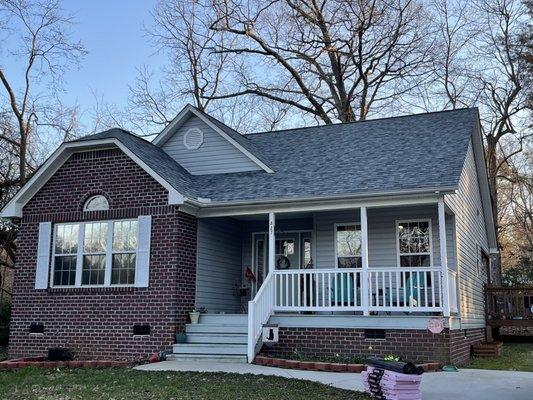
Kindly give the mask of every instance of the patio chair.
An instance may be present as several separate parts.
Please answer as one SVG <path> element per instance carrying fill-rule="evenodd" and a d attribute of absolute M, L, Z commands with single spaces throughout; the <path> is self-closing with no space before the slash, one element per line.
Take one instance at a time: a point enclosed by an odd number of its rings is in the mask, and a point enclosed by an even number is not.
<path fill-rule="evenodd" d="M 347 274 L 338 273 L 337 278 L 335 282 L 332 281 L 331 295 L 332 302 L 332 306 L 336 305 L 339 306 L 352 306 L 356 304 L 355 300 L 357 299 L 360 294 L 359 292 L 359 288 L 354 288 L 354 284 L 353 273 Z"/>
<path fill-rule="evenodd" d="M 427 272 L 415 272 L 409 274 L 409 276 L 406 280 L 403 289 L 405 296 L 400 292 L 400 296 L 399 300 L 401 304 L 406 298 L 410 307 L 416 307 L 420 305 L 420 299 L 424 293 L 417 289 L 425 289 L 424 284 L 424 274 Z M 390 306 L 392 298 L 392 305 L 398 305 L 397 300 L 396 289 L 392 288 L 386 288 L 385 294 L 385 306 Z"/>

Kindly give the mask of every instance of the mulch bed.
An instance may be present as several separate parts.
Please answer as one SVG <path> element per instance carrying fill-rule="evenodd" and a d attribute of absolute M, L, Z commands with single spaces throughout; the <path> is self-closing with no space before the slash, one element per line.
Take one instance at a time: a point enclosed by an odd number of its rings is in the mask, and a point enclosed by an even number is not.
<path fill-rule="evenodd" d="M 254 359 L 254 363 L 258 365 L 277 367 L 281 368 L 294 369 L 318 371 L 339 372 L 346 372 L 359 373 L 366 370 L 366 365 L 362 364 L 346 364 L 311 361 L 302 361 L 279 358 L 268 357 L 259 355 Z M 434 362 L 432 363 L 416 364 L 423 367 L 425 372 L 435 372 L 441 370 L 443 364 Z"/>
<path fill-rule="evenodd" d="M 14 359 L 0 362 L 0 370 L 14 370 L 28 367 L 41 368 L 82 368 L 86 367 L 97 368 L 103 368 L 124 367 L 130 365 L 131 363 L 127 361 L 105 360 L 84 360 L 62 361 L 50 361 L 45 357 L 28 357 L 24 358 Z"/>

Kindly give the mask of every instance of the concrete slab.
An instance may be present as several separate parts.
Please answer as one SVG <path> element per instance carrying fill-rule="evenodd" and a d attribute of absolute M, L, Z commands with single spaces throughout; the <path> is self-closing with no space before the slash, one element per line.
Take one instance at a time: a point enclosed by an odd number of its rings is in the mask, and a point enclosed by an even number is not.
<path fill-rule="evenodd" d="M 438 400 L 505 400 L 531 400 L 533 391 L 533 373 L 528 372 L 498 371 L 463 369 L 458 372 L 441 372 L 424 374 L 421 386 L 422 394 L 425 399 Z M 363 391 L 361 374 L 292 370 L 241 363 L 218 363 L 198 361 L 166 361 L 135 367 L 136 369 L 148 371 L 185 371 L 208 372 L 222 372 L 277 376 L 318 382 L 343 389 Z"/>

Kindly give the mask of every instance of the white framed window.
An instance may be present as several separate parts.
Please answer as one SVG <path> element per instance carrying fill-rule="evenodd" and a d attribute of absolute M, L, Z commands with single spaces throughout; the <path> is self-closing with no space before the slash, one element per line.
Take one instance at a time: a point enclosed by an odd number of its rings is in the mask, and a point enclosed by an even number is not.
<path fill-rule="evenodd" d="M 432 260 L 432 244 L 431 219 L 419 219 L 417 220 L 402 220 L 396 221 L 396 234 L 398 261 L 398 266 L 403 267 L 428 267 L 433 265 Z"/>
<path fill-rule="evenodd" d="M 354 223 L 340 223 L 334 225 L 335 239 L 335 264 L 337 268 L 361 268 L 362 264 L 361 253 L 361 231 L 360 224 Z"/>
<path fill-rule="evenodd" d="M 124 286 L 133 286 L 135 282 L 135 276 L 137 272 L 137 257 L 139 237 L 138 220 L 129 220 L 105 221 L 56 224 L 54 229 L 51 283 L 51 287 Z M 148 250 L 149 248 L 149 235 L 148 237 Z M 150 228 L 148 224 L 148 236 Z"/>
<path fill-rule="evenodd" d="M 137 242 L 137 236 L 138 224 L 136 220 L 128 220 L 126 221 L 118 221 L 114 223 L 112 252 L 111 284 L 133 284 L 135 277 L 136 256 Z"/>
<path fill-rule="evenodd" d="M 52 286 L 74 286 L 76 282 L 78 245 L 79 239 L 79 224 L 62 224 L 56 226 L 54 242 L 54 255 L 52 261 L 53 265 L 52 280 Z"/>
<path fill-rule="evenodd" d="M 101 195 L 97 195 L 90 197 L 85 203 L 83 209 L 85 211 L 97 211 L 108 210 L 109 208 L 109 204 L 105 196 Z"/>

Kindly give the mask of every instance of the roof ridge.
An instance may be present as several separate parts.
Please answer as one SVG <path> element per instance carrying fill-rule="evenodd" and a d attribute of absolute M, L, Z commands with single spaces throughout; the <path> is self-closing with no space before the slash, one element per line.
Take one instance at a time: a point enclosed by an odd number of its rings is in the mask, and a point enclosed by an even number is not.
<path fill-rule="evenodd" d="M 345 122 L 341 122 L 329 124 L 310 126 L 283 129 L 277 130 L 254 132 L 243 134 L 241 135 L 245 137 L 264 134 L 285 133 L 284 132 L 307 129 L 311 129 L 325 127 L 329 127 L 333 126 L 359 124 L 368 123 L 386 120 L 413 117 L 453 112 L 472 110 L 478 111 L 478 107 L 464 107 L 448 110 L 432 111 L 420 113 L 408 114 L 396 116 L 383 117 L 356 121 Z"/>

